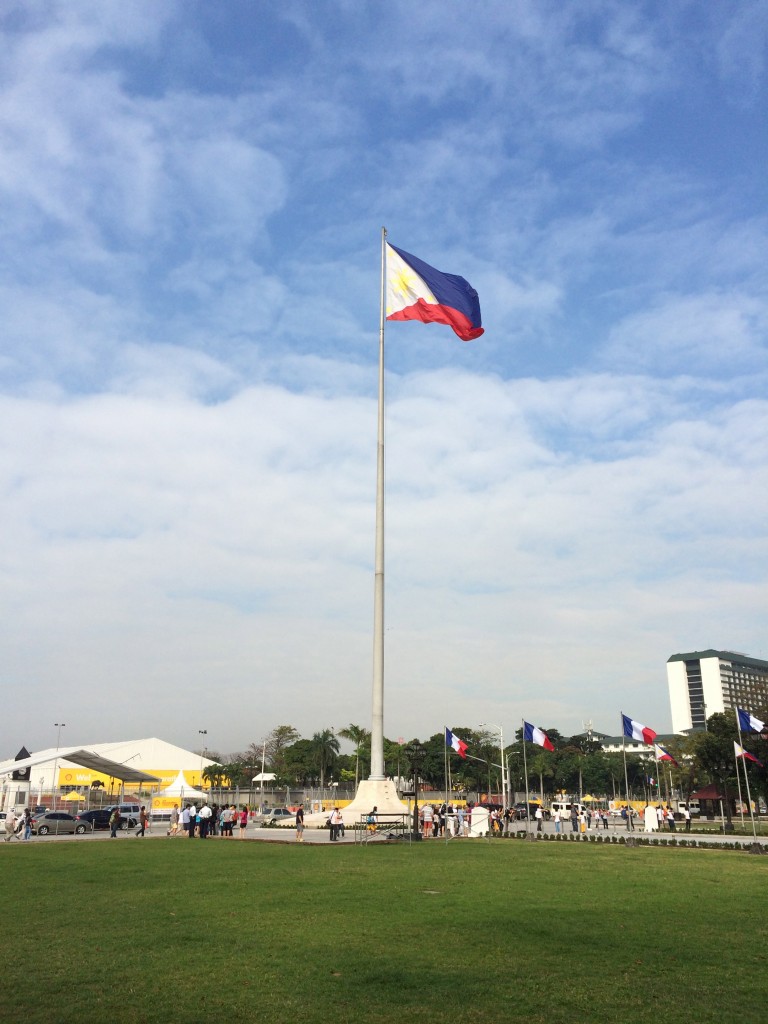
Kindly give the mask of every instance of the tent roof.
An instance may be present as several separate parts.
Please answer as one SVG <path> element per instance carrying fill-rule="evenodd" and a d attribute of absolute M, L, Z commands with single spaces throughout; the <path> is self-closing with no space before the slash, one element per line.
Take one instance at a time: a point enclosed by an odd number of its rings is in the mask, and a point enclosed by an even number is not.
<path fill-rule="evenodd" d="M 200 798 L 207 799 L 207 794 L 195 788 L 185 781 L 183 771 L 180 771 L 175 779 L 169 786 L 155 794 L 156 798 L 180 797 L 189 798 Z"/>
<path fill-rule="evenodd" d="M 127 765 L 116 762 L 92 751 L 74 747 L 59 749 L 54 756 L 60 761 L 66 761 L 126 782 L 145 782 L 156 783 L 160 781 L 157 777 L 141 771 Z M 39 764 L 50 762 L 54 759 L 51 750 L 46 750 L 25 759 L 8 763 L 0 769 L 0 775 L 9 775 L 24 768 L 31 768 Z"/>

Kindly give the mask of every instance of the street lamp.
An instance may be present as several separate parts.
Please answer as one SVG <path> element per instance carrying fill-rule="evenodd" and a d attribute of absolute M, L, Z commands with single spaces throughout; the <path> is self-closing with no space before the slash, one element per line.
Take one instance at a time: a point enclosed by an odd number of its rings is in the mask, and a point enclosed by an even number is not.
<path fill-rule="evenodd" d="M 419 827 L 418 798 L 418 791 L 419 769 L 423 764 L 427 753 L 426 749 L 422 744 L 416 743 L 411 743 L 406 749 L 406 753 L 409 759 L 413 776 L 414 803 L 412 837 L 415 842 L 421 839 L 421 833 Z"/>
<path fill-rule="evenodd" d="M 62 728 L 66 727 L 66 723 L 54 723 L 54 725 L 57 729 L 56 754 L 54 761 L 52 785 L 52 810 L 56 810 L 56 799 L 55 795 L 57 763 L 58 759 L 58 753 L 60 745 L 60 737 Z"/>
<path fill-rule="evenodd" d="M 203 739 L 203 745 L 200 757 L 200 765 L 201 787 L 202 785 L 203 763 L 204 757 L 207 751 L 207 739 Z M 207 737 L 207 730 L 198 730 L 198 734 L 204 737 Z"/>
<path fill-rule="evenodd" d="M 500 752 L 501 784 L 504 806 L 509 806 L 508 789 L 508 773 L 505 773 L 504 742 L 503 744 L 503 730 L 501 726 L 493 723 L 480 723 L 480 728 L 493 728 L 497 730 L 499 734 Z"/>

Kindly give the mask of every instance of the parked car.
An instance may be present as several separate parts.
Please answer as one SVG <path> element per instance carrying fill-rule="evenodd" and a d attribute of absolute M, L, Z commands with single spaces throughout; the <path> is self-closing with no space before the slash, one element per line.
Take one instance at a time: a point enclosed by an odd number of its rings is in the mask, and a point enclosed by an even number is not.
<path fill-rule="evenodd" d="M 259 824 L 283 824 L 289 821 L 295 821 L 295 813 L 287 808 L 273 808 L 264 812 L 259 819 Z"/>
<path fill-rule="evenodd" d="M 108 829 L 109 825 L 110 811 L 104 808 L 81 811 L 76 815 L 77 819 L 86 823 L 93 829 Z"/>
<path fill-rule="evenodd" d="M 32 814 L 31 825 L 32 832 L 41 837 L 50 833 L 57 834 L 83 834 L 91 830 L 91 826 L 87 823 L 66 812 L 56 811 L 52 811 L 42 814 Z"/>
<path fill-rule="evenodd" d="M 117 805 L 110 805 L 103 809 L 110 815 L 116 806 L 118 807 L 121 817 L 119 828 L 121 830 L 134 829 L 138 823 L 140 811 L 140 804 L 126 803 Z"/>

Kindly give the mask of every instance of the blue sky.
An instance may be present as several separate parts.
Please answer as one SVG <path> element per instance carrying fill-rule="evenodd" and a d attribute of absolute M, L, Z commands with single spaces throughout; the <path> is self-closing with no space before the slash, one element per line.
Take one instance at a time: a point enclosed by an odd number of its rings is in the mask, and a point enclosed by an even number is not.
<path fill-rule="evenodd" d="M 303 732 L 370 721 L 380 231 L 439 269 L 467 277 L 480 294 L 485 335 L 465 345 L 439 325 L 391 324 L 387 332 L 387 563 L 385 733 L 392 738 L 430 735 L 447 725 L 500 722 L 510 737 L 522 718 L 569 734 L 591 719 L 597 729 L 617 731 L 620 710 L 662 732 L 670 726 L 664 662 L 674 652 L 715 647 L 766 658 L 766 184 L 766 10 L 765 4 L 481 2 L 468 6 L 441 2 L 206 3 L 12 2 L 0 13 L 0 315 L 2 546 L 0 651 L 6 706 L 0 728 L 0 756 L 53 744 L 53 722 L 65 719 L 71 743 L 153 735 L 193 748 L 204 728 L 214 749 L 236 751 L 286 722 Z"/>

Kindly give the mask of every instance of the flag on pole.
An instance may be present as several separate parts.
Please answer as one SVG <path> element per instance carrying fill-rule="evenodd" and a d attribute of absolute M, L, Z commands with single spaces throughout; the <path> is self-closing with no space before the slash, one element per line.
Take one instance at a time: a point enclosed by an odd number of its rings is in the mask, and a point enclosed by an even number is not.
<path fill-rule="evenodd" d="M 743 758 L 751 761 L 757 764 L 758 766 L 763 767 L 763 763 L 756 757 L 747 751 L 734 740 L 734 749 L 736 758 Z"/>
<path fill-rule="evenodd" d="M 478 294 L 463 277 L 439 271 L 407 252 L 386 243 L 386 320 L 415 320 L 427 323 L 448 324 L 463 341 L 473 340 L 483 334 Z"/>
<path fill-rule="evenodd" d="M 623 731 L 624 736 L 637 740 L 645 744 L 649 745 L 653 744 L 657 734 L 655 731 L 633 720 L 622 713 Z"/>
<path fill-rule="evenodd" d="M 523 739 L 528 742 L 532 742 L 550 751 L 554 751 L 554 746 L 548 737 L 545 732 L 527 722 L 524 721 Z"/>
<path fill-rule="evenodd" d="M 669 761 L 677 767 L 679 767 L 679 764 L 671 754 L 658 744 L 654 744 L 655 757 L 659 761 Z"/>
<path fill-rule="evenodd" d="M 462 759 L 466 759 L 466 752 L 469 746 L 450 730 L 446 726 L 445 733 L 446 745 L 458 753 Z"/>
<path fill-rule="evenodd" d="M 749 712 L 738 707 L 737 709 L 740 731 L 756 732 L 761 733 L 766 729 L 766 724 L 758 719 Z"/>

